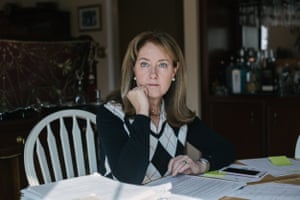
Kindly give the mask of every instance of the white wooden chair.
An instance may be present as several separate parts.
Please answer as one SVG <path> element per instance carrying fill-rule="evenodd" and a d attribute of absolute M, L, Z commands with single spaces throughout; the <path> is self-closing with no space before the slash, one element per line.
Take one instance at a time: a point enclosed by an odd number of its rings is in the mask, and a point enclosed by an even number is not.
<path fill-rule="evenodd" d="M 300 159 L 300 135 L 298 135 L 298 136 L 295 147 L 295 156 L 294 156 L 296 159 Z"/>
<path fill-rule="evenodd" d="M 68 109 L 55 112 L 47 116 L 37 123 L 30 133 L 26 140 L 24 151 L 24 162 L 26 175 L 29 185 L 37 185 L 51 182 L 73 177 L 80 176 L 93 173 L 98 171 L 97 152 L 98 146 L 96 136 L 96 115 L 87 111 L 74 109 Z"/>

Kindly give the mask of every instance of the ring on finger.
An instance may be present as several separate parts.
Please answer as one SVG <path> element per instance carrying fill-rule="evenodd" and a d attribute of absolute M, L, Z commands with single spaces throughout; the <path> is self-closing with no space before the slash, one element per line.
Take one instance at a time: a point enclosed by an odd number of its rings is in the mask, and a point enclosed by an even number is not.
<path fill-rule="evenodd" d="M 183 161 L 184 165 L 188 164 L 189 163 L 185 160 Z"/>

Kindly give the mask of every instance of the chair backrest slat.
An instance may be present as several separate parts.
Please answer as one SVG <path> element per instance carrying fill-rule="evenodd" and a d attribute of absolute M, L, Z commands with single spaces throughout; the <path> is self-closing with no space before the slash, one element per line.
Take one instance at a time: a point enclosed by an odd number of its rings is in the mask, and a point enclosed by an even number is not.
<path fill-rule="evenodd" d="M 29 185 L 38 185 L 42 183 L 48 183 L 63 179 L 90 174 L 98 171 L 97 153 L 98 153 L 95 139 L 96 133 L 96 115 L 87 111 L 75 109 L 68 109 L 55 112 L 45 117 L 39 122 L 34 127 L 27 138 L 24 149 L 24 163 L 26 175 Z M 39 179 L 38 176 L 42 176 Z"/>
<path fill-rule="evenodd" d="M 60 117 L 60 137 L 62 148 L 64 161 L 66 170 L 66 174 L 68 178 L 74 177 L 74 170 L 73 163 L 71 155 L 70 140 L 69 142 L 68 132 L 64 123 L 64 121 L 62 117 Z"/>
<path fill-rule="evenodd" d="M 36 144 L 36 151 L 39 163 L 42 173 L 43 178 L 45 182 L 51 182 L 51 178 L 48 166 L 49 166 L 47 161 L 46 158 L 46 154 L 42 145 L 41 144 L 39 139 L 37 139 Z M 37 181 L 38 183 L 38 180 Z"/>
<path fill-rule="evenodd" d="M 89 173 L 97 172 L 97 166 L 96 151 L 94 143 L 95 140 L 94 135 L 90 122 L 90 120 L 87 120 L 86 123 L 86 134 L 85 132 L 86 137 L 88 153 L 89 167 Z"/>
<path fill-rule="evenodd" d="M 85 168 L 82 143 L 81 132 L 79 128 L 78 122 L 75 115 L 73 117 L 73 127 L 72 127 L 74 147 L 76 163 L 77 165 L 77 172 L 79 176 L 86 175 Z"/>
<path fill-rule="evenodd" d="M 53 169 L 54 175 L 54 177 L 55 181 L 60 180 L 62 180 L 62 175 L 61 170 L 62 172 L 61 165 L 59 159 L 59 155 L 58 153 L 56 140 L 53 134 L 52 130 L 49 123 L 48 125 L 47 123 L 47 139 L 48 147 L 50 155 L 51 163 Z"/>

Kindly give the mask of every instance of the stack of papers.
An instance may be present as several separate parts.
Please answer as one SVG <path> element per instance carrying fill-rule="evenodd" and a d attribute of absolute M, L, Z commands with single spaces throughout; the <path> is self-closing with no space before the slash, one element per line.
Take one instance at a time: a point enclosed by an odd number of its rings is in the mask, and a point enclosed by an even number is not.
<path fill-rule="evenodd" d="M 96 174 L 78 177 L 64 180 L 47 184 L 36 186 L 32 186 L 25 189 L 21 190 L 21 200 L 150 200 L 167 197 L 169 194 L 168 190 L 170 189 L 171 185 L 169 184 L 160 185 L 159 187 L 155 187 L 141 186 L 129 184 L 122 183 L 102 176 L 96 173 Z"/>
<path fill-rule="evenodd" d="M 188 175 L 179 175 L 174 177 L 170 176 L 166 177 L 150 183 L 147 185 L 156 186 L 163 185 L 169 183 L 173 184 L 171 190 L 170 188 L 171 195 L 180 195 L 185 197 L 184 199 L 191 198 L 195 199 L 216 200 L 228 195 L 242 187 L 246 185 L 243 183 L 230 181 L 210 178 L 198 176 Z M 173 200 L 173 197 L 168 199 Z"/>
<path fill-rule="evenodd" d="M 159 200 L 163 199 L 174 200 L 185 200 L 218 199 L 229 194 L 243 186 L 245 184 L 235 182 L 188 175 L 181 175 L 174 177 L 171 176 L 165 177 L 149 184 L 142 186 L 123 183 L 104 177 L 96 173 L 96 174 L 73 178 L 47 184 L 36 186 L 32 186 L 25 189 L 21 190 L 22 195 L 21 200 Z"/>
<path fill-rule="evenodd" d="M 282 156 L 279 156 L 278 159 L 282 160 L 288 160 L 289 162 L 289 164 L 284 164 L 284 162 L 281 166 L 280 164 L 275 165 L 275 164 L 271 162 L 269 158 L 265 158 L 249 159 L 239 160 L 239 162 L 248 166 L 252 166 L 260 170 L 267 171 L 268 173 L 269 174 L 275 177 L 280 176 L 295 174 L 300 174 L 300 161 L 294 159 L 286 158 Z"/>
<path fill-rule="evenodd" d="M 252 159 L 239 160 L 239 162 L 249 167 L 254 167 L 259 170 L 264 171 L 273 176 L 279 178 L 275 178 L 270 180 L 265 183 L 259 183 L 252 185 L 248 185 L 239 190 L 235 190 L 229 195 L 236 198 L 249 199 L 277 200 L 298 200 L 300 196 L 300 190 L 299 179 L 297 174 L 300 174 L 300 162 L 296 160 L 288 158 L 285 156 L 275 156 L 271 157 Z M 296 184 L 290 184 L 292 179 Z M 294 178 L 290 177 L 295 174 Z M 282 180 L 278 179 L 282 176 Z M 287 177 L 286 182 L 284 177 Z M 282 182 L 275 182 L 279 180 Z"/>
<path fill-rule="evenodd" d="M 281 183 L 269 182 L 271 183 L 258 184 L 254 185 L 250 185 L 240 190 L 237 190 L 233 192 L 230 196 L 232 196 L 236 198 L 249 199 L 273 200 L 299 200 L 300 194 L 300 186 L 298 185 L 283 184 Z"/>
<path fill-rule="evenodd" d="M 246 184 L 261 179 L 265 176 L 255 177 L 251 177 L 239 175 L 229 174 L 225 171 L 219 170 L 214 173 L 210 172 L 202 176 L 180 175 L 174 177 L 170 176 L 164 177 L 158 180 L 145 185 L 136 185 L 123 183 L 104 177 L 97 173 L 90 175 L 74 178 L 37 186 L 31 186 L 20 191 L 22 195 L 21 200 L 166 200 L 199 200 L 203 199 L 208 200 L 212 200 L 220 199 L 225 196 L 235 197 L 249 199 L 261 199 L 268 200 L 281 199 L 298 200 L 300 195 L 300 186 L 283 183 L 272 182 L 268 183 L 263 183 L 252 185 Z M 245 169 L 245 165 L 248 168 L 266 172 L 274 176 L 279 176 L 293 174 L 299 174 L 300 170 L 300 162 L 292 159 L 277 157 L 271 159 L 270 158 L 261 158 L 255 159 L 239 160 L 243 165 L 229 165 L 233 167 Z"/>

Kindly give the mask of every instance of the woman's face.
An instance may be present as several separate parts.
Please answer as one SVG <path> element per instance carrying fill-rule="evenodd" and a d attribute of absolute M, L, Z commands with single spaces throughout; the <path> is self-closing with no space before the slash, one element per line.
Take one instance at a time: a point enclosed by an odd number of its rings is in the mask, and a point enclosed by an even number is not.
<path fill-rule="evenodd" d="M 171 84 L 172 80 L 176 73 L 178 66 L 173 68 L 173 62 L 170 56 L 161 48 L 150 42 L 147 42 L 140 50 L 137 57 L 137 60 L 134 67 L 134 72 L 136 79 L 137 86 L 145 86 L 148 90 L 148 94 L 149 98 L 161 98 L 165 94 L 166 94 Z"/>

